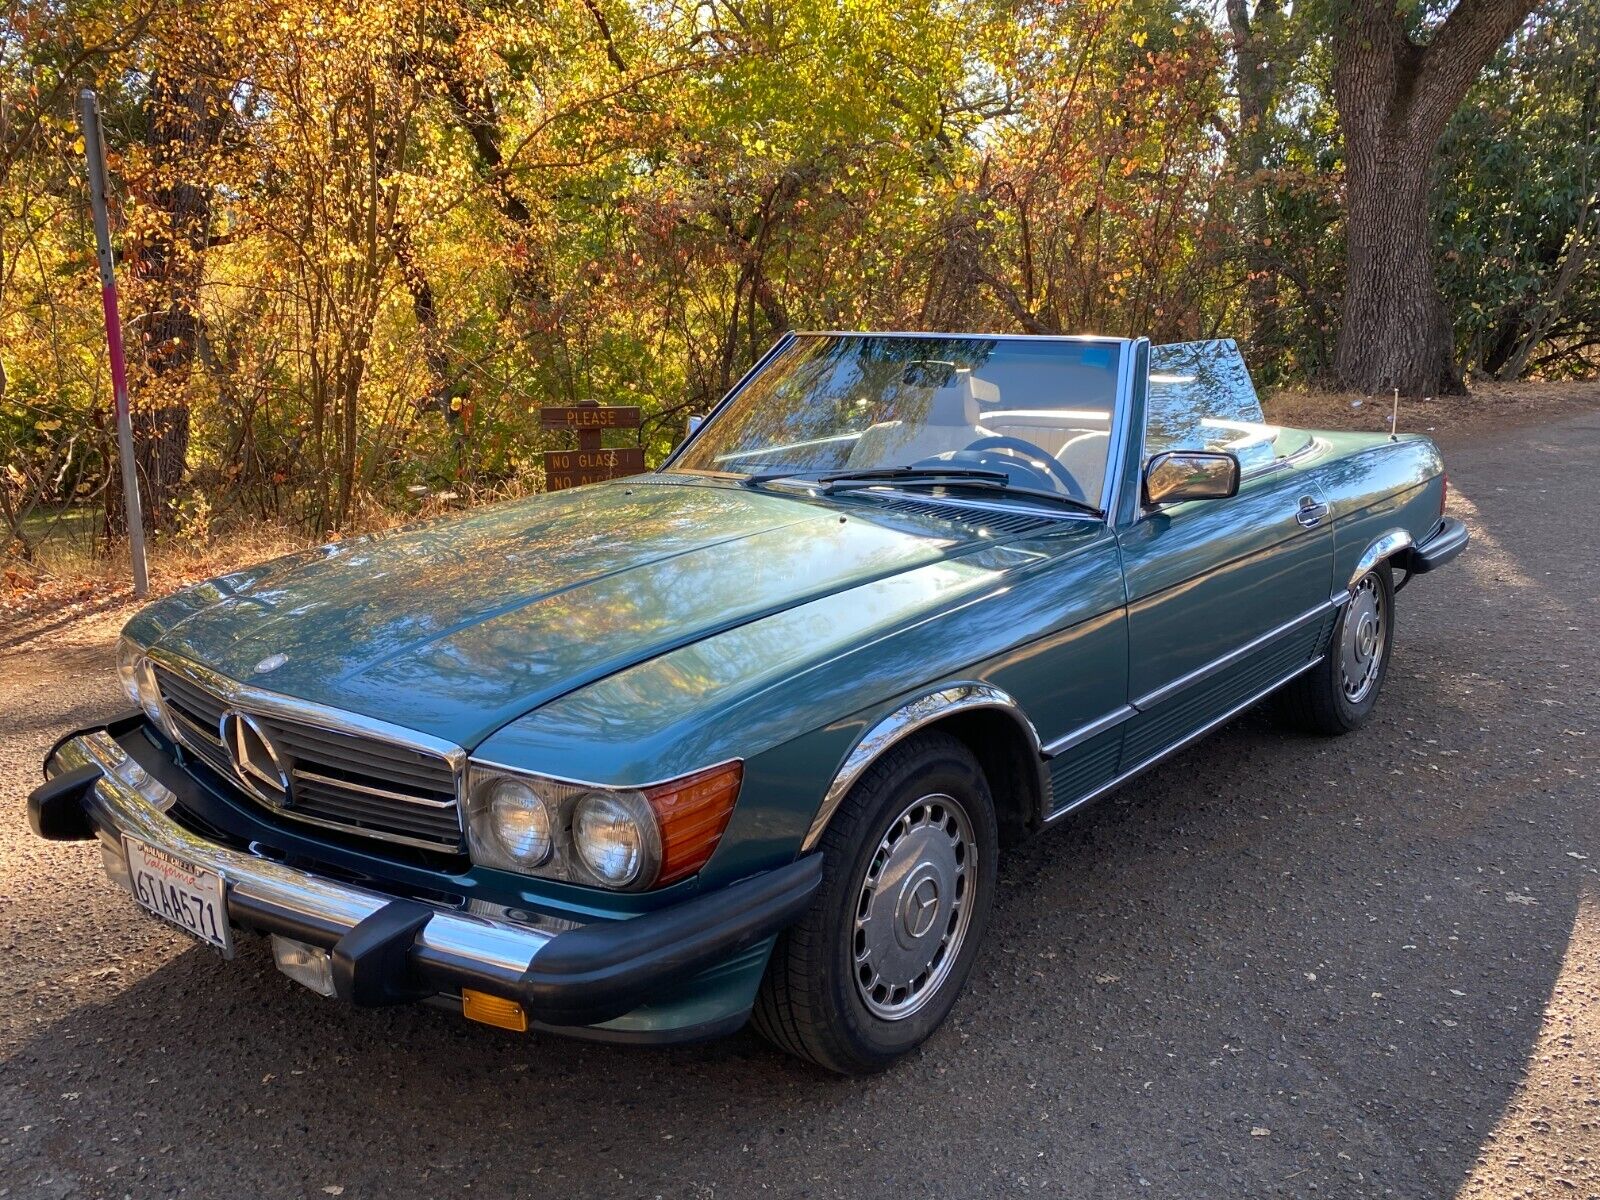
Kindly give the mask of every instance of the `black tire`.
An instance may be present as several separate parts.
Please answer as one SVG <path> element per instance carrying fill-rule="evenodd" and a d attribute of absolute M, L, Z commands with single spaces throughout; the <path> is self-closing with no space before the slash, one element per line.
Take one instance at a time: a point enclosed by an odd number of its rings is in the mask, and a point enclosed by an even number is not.
<path fill-rule="evenodd" d="M 857 1075 L 881 1071 L 922 1044 L 945 1019 L 964 985 L 986 929 L 995 888 L 998 830 L 990 789 L 978 763 L 960 740 L 937 731 L 913 735 L 889 750 L 858 780 L 835 814 L 819 844 L 824 856 L 824 880 L 811 910 L 778 940 L 753 1012 L 754 1027 L 777 1047 L 840 1074 Z M 863 890 L 885 840 L 897 835 L 924 796 L 949 798 L 965 815 L 966 825 L 938 799 L 916 819 L 936 837 L 940 830 L 955 829 L 972 836 L 961 875 L 973 883 L 945 889 L 961 899 L 928 917 L 927 933 L 906 936 L 933 937 L 940 919 L 955 923 L 959 904 L 970 906 L 946 964 L 942 954 L 928 970 L 923 992 L 906 988 L 884 993 L 875 1003 L 891 1004 L 902 989 L 915 1010 L 889 1020 L 870 1008 L 858 948 L 857 914 L 878 901 Z M 907 902 L 901 900 L 894 914 L 899 920 Z M 963 844 L 960 836 L 950 833 L 951 846 Z"/>
<path fill-rule="evenodd" d="M 1356 583 L 1356 599 L 1342 605 L 1322 662 L 1284 687 L 1276 699 L 1277 714 L 1286 725 L 1309 733 L 1334 736 L 1352 732 L 1365 724 L 1372 714 L 1388 670 L 1394 644 L 1394 589 L 1391 569 L 1387 563 L 1381 563 Z M 1353 697 L 1348 685 L 1344 652 L 1352 621 L 1360 621 L 1363 608 L 1359 599 L 1370 586 L 1381 611 L 1381 635 L 1373 673 L 1365 688 Z"/>

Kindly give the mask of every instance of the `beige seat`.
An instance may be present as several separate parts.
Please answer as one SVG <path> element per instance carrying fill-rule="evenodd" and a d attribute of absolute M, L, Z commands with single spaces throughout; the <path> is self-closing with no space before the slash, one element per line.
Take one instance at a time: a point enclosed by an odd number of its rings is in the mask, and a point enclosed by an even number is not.
<path fill-rule="evenodd" d="M 976 441 L 994 435 L 980 424 L 981 403 L 998 403 L 1000 396 L 998 388 L 986 381 L 974 378 L 970 371 L 958 371 L 949 384 L 931 391 L 928 395 L 925 417 L 921 422 L 896 420 L 876 423 L 864 430 L 849 456 L 848 465 L 854 468 L 908 465 L 933 457 L 955 453 L 966 449 Z"/>
<path fill-rule="evenodd" d="M 1043 423 L 1037 418 L 1030 420 L 1009 420 L 995 417 L 986 425 L 994 436 L 1010 437 L 1038 447 L 1053 457 L 1079 485 L 1087 491 L 1094 489 L 1103 478 L 1109 438 L 1106 430 L 1087 427 L 1078 418 L 1069 423 Z"/>
<path fill-rule="evenodd" d="M 1075 434 L 1055 455 L 1056 459 L 1086 493 L 1086 498 L 1093 501 L 1097 498 L 1090 494 L 1104 478 L 1109 444 L 1108 431 L 1086 431 Z"/>

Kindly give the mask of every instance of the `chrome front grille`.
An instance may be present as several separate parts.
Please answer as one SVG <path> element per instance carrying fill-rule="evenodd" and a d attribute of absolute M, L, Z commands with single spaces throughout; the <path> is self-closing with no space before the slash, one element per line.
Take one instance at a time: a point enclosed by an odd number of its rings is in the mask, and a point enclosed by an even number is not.
<path fill-rule="evenodd" d="M 376 839 L 456 854 L 463 848 L 456 768 L 444 753 L 377 736 L 337 728 L 283 712 L 294 703 L 281 697 L 267 705 L 245 688 L 235 697 L 162 664 L 154 667 L 161 696 L 186 748 L 213 770 L 237 783 L 230 748 L 223 742 L 223 717 L 230 711 L 246 713 L 269 740 L 287 772 L 290 785 L 286 804 L 274 796 L 265 799 L 250 788 L 241 789 L 262 807 L 289 818 Z"/>
<path fill-rule="evenodd" d="M 155 671 L 164 706 L 178 727 L 184 743 L 211 767 L 226 776 L 231 776 L 231 761 L 221 742 L 220 727 L 222 717 L 227 707 L 224 701 L 188 680 L 158 666 Z"/>

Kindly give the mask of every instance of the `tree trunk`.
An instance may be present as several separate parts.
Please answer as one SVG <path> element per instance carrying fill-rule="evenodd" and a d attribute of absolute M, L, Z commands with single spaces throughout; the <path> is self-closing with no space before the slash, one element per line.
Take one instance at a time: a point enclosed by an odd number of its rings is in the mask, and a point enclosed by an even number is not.
<path fill-rule="evenodd" d="M 133 413 L 135 452 L 146 522 L 159 530 L 167 521 L 185 477 L 190 430 L 191 377 L 205 332 L 200 303 L 212 214 L 212 194 L 209 182 L 196 176 L 196 162 L 206 162 L 221 138 L 223 111 L 207 60 L 175 64 L 172 74 L 155 73 L 144 105 L 150 176 L 136 184 L 141 200 L 159 215 L 130 245 L 128 255 L 142 367 Z M 107 488 L 108 532 L 117 533 L 126 528 L 120 487 Z"/>
<path fill-rule="evenodd" d="M 1232 146 L 1235 173 L 1245 196 L 1246 267 L 1248 272 L 1247 305 L 1251 315 L 1250 345 L 1259 364 L 1269 359 L 1276 336 L 1279 303 L 1273 255 L 1268 251 L 1269 209 L 1265 174 L 1271 142 L 1270 122 L 1276 101 L 1277 75 L 1275 49 L 1280 11 L 1278 0 L 1257 0 L 1253 14 L 1246 0 L 1227 0 L 1226 8 L 1235 56 L 1239 123 Z"/>
<path fill-rule="evenodd" d="M 1455 393 L 1463 389 L 1454 361 L 1451 327 L 1434 275 L 1429 206 L 1429 174 L 1432 156 L 1449 120 L 1490 58 L 1535 7 L 1534 0 L 1459 0 L 1425 42 L 1414 41 L 1408 24 L 1415 10 L 1391 0 L 1345 0 L 1335 26 L 1333 84 L 1346 155 L 1346 278 L 1342 317 L 1333 361 L 1338 384 L 1370 394 L 1397 388 L 1410 395 Z"/>
<path fill-rule="evenodd" d="M 1454 365 L 1452 326 L 1435 280 L 1428 201 L 1430 156 L 1404 145 L 1347 146 L 1346 192 L 1347 264 L 1342 320 L 1333 365 L 1342 385 L 1371 394 L 1398 389 L 1407 396 L 1450 394 L 1463 390 Z"/>

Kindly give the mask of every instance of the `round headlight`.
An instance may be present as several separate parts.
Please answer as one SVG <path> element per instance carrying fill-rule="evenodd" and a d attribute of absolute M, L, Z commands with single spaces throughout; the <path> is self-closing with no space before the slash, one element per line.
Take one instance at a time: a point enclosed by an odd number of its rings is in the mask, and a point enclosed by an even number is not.
<path fill-rule="evenodd" d="M 163 702 L 153 664 L 138 644 L 127 638 L 119 640 L 118 653 L 118 671 L 124 690 L 132 701 L 140 706 L 152 723 L 169 738 L 177 739 L 177 732 Z"/>
<path fill-rule="evenodd" d="M 594 792 L 581 798 L 574 809 L 572 823 L 573 845 L 582 864 L 599 882 L 612 887 L 624 887 L 637 881 L 659 860 L 659 835 L 649 803 L 640 794 Z"/>
<path fill-rule="evenodd" d="M 490 828 L 503 853 L 518 866 L 539 866 L 549 858 L 553 844 L 552 823 L 549 811 L 543 800 L 530 786 L 515 779 L 500 778 L 489 785 L 486 805 Z"/>

